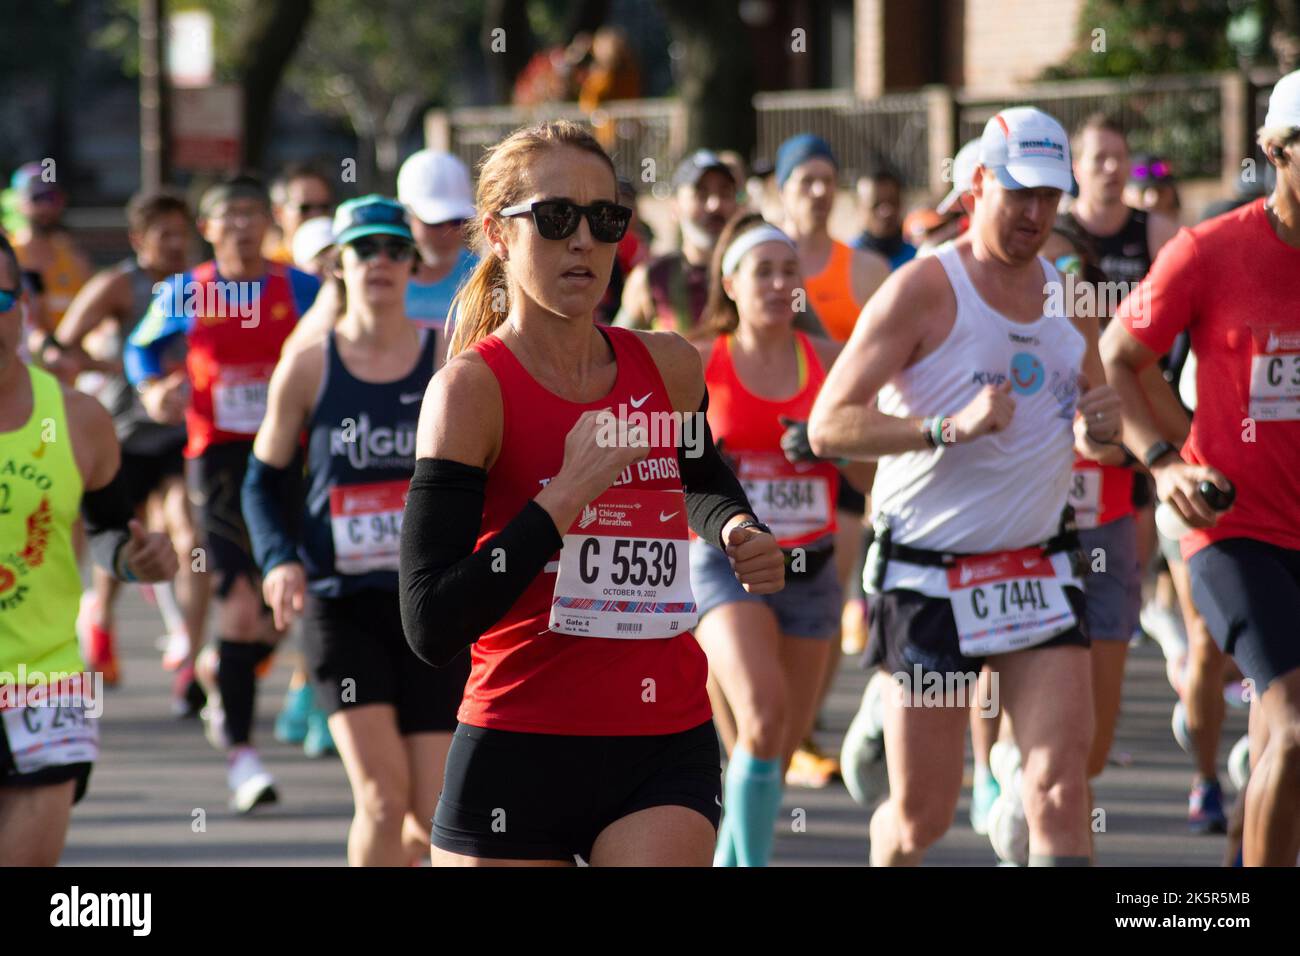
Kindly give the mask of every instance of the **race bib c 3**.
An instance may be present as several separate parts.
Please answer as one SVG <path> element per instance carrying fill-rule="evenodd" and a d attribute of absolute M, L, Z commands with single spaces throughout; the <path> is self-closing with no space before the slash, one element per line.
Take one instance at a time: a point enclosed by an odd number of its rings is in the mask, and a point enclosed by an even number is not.
<path fill-rule="evenodd" d="M 1249 417 L 1262 421 L 1300 420 L 1300 330 L 1252 329 L 1249 404 Z"/>
<path fill-rule="evenodd" d="M 611 488 L 587 505 L 564 536 L 549 620 L 550 631 L 573 636 L 632 639 L 660 639 L 674 637 L 693 628 L 699 616 L 690 583 L 686 506 L 683 492 Z"/>

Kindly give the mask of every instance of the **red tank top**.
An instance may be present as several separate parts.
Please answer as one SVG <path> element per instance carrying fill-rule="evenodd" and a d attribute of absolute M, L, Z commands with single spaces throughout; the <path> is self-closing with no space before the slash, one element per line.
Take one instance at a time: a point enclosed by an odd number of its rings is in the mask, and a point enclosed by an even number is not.
<path fill-rule="evenodd" d="M 1076 454 L 1071 481 L 1068 503 L 1075 509 L 1076 524 L 1082 531 L 1113 522 L 1134 513 L 1133 494 L 1134 475 L 1131 469 L 1122 466 L 1106 465 L 1080 458 Z"/>
<path fill-rule="evenodd" d="M 258 291 L 249 319 L 242 316 L 237 307 L 221 308 L 211 315 L 201 303 L 189 332 L 186 362 L 193 394 L 186 413 L 188 440 L 185 455 L 194 459 L 212 445 L 238 441 L 252 441 L 264 416 L 268 383 L 284 342 L 300 318 L 286 267 L 268 262 L 266 275 L 256 286 Z M 194 269 L 190 279 L 204 290 L 203 302 L 222 300 L 210 284 L 219 281 L 215 262 L 206 262 Z M 248 288 L 253 283 L 230 283 L 237 288 Z"/>
<path fill-rule="evenodd" d="M 690 631 L 666 639 L 636 640 L 567 636 L 548 629 L 558 562 L 552 560 L 501 620 L 471 647 L 472 668 L 457 719 L 468 725 L 513 731 L 581 736 L 670 734 L 696 727 L 712 717 L 706 691 L 707 661 Z M 492 335 L 474 346 L 497 378 L 504 407 L 501 454 L 488 473 L 483 517 L 477 547 L 504 528 L 562 466 L 565 437 L 582 412 L 625 406 L 649 413 L 672 413 L 668 392 L 650 354 L 634 331 L 600 326 L 614 353 L 617 366 L 616 384 L 604 398 L 590 403 L 573 403 L 541 387 L 500 339 Z M 615 487 L 680 492 L 682 487 L 675 449 L 651 449 L 650 456 L 628 468 L 615 482 Z"/>
<path fill-rule="evenodd" d="M 736 372 L 730 352 L 731 336 L 719 336 L 713 347 L 705 375 L 709 396 L 708 423 L 716 441 L 721 441 L 726 454 L 736 462 L 739 476 L 759 519 L 770 526 L 783 549 L 806 544 L 834 534 L 839 471 L 829 462 L 789 464 L 779 444 L 785 428 L 778 419 L 807 420 L 826 375 L 814 348 L 806 334 L 794 333 L 807 371 L 804 387 L 788 398 L 775 400 L 756 395 L 745 387 Z"/>

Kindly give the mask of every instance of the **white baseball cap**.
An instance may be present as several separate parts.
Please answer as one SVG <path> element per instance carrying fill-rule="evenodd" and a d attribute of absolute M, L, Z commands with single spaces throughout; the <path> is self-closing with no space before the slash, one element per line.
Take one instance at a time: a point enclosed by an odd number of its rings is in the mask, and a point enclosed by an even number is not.
<path fill-rule="evenodd" d="M 1043 111 L 1030 107 L 1015 107 L 998 112 L 987 123 L 980 141 L 979 165 L 992 169 L 1004 188 L 1013 189 L 1048 187 L 1070 192 L 1073 185 L 1072 167 L 1068 136 L 1059 122 Z"/>
<path fill-rule="evenodd" d="M 1270 128 L 1276 127 L 1293 128 L 1300 127 L 1300 69 L 1282 77 L 1275 85 L 1270 95 L 1267 114 L 1262 126 Z"/>
<path fill-rule="evenodd" d="M 402 165 L 397 176 L 397 199 L 421 222 L 432 225 L 458 219 L 472 218 L 475 214 L 469 170 L 461 160 L 452 154 L 425 149 L 412 154 Z"/>
<path fill-rule="evenodd" d="M 973 139 L 962 146 L 954 158 L 952 167 L 953 187 L 937 206 L 936 211 L 942 214 L 948 213 L 972 187 L 975 169 L 979 163 L 981 139 Z"/>
<path fill-rule="evenodd" d="M 310 267 L 317 255 L 335 243 L 331 217 L 316 217 L 302 223 L 295 232 L 291 244 L 291 251 L 294 264 L 298 267 L 305 269 Z"/>

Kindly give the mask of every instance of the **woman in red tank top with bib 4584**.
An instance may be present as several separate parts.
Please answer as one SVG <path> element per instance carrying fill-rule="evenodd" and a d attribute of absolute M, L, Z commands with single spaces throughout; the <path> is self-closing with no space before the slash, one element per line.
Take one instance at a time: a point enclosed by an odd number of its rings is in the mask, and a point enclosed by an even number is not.
<path fill-rule="evenodd" d="M 787 559 L 787 584 L 783 591 L 768 595 L 750 594 L 735 581 L 727 555 L 713 543 L 697 538 L 691 548 L 691 579 L 701 618 L 696 633 L 709 658 L 714 687 L 728 703 L 736 724 L 721 727 L 729 751 L 725 811 L 714 865 L 764 865 L 768 861 L 786 768 L 794 751 L 811 727 L 839 623 L 841 595 L 834 559 L 838 470 L 834 463 L 817 459 L 808 447 L 806 425 L 814 400 L 841 346 L 826 339 L 812 339 L 795 329 L 794 295 L 801 282 L 798 254 L 791 238 L 755 213 L 734 218 L 721 235 L 698 347 L 705 358 L 710 430 L 742 483 L 758 518 L 771 527 Z M 861 482 L 873 466 L 859 463 L 844 470 Z"/>

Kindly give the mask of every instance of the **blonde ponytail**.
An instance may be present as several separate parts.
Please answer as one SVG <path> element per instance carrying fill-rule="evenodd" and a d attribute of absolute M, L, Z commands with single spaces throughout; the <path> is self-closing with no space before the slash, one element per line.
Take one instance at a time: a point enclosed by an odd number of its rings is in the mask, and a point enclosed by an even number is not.
<path fill-rule="evenodd" d="M 469 242 L 481 257 L 469 279 L 454 297 L 450 311 L 454 326 L 448 349 L 448 359 L 472 347 L 479 341 L 491 335 L 505 321 L 510 309 L 509 283 L 504 264 L 488 245 L 482 230 L 483 213 L 495 212 L 515 204 L 523 198 L 525 174 L 534 155 L 545 149 L 562 146 L 580 149 L 601 157 L 614 175 L 614 166 L 605 150 L 586 128 L 574 122 L 562 120 L 519 129 L 489 149 L 480 165 L 476 195 L 477 217 L 468 224 Z"/>

